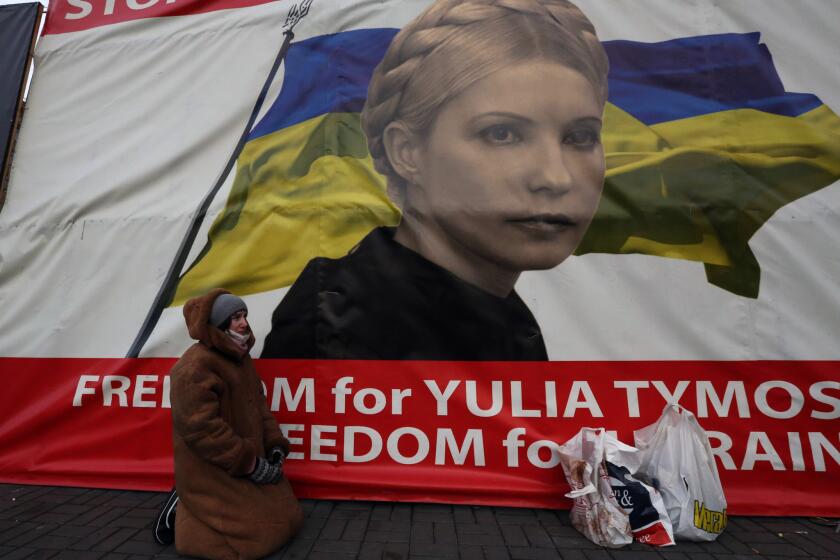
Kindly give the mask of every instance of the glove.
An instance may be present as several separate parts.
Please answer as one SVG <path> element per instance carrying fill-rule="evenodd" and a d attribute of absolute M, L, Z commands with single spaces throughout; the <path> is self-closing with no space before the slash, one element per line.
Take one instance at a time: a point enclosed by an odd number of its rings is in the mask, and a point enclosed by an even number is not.
<path fill-rule="evenodd" d="M 286 455 L 282 448 L 278 446 L 274 446 L 270 451 L 268 455 L 268 459 L 270 463 L 282 467 L 285 461 Z"/>
<path fill-rule="evenodd" d="M 268 455 L 268 459 L 271 464 L 276 466 L 279 472 L 281 477 L 283 476 L 283 465 L 285 461 L 285 454 L 282 448 L 278 447 L 273 447 L 270 451 Z"/>
<path fill-rule="evenodd" d="M 248 477 L 251 481 L 257 484 L 276 484 L 281 480 L 282 474 L 278 466 L 270 463 L 264 457 L 257 457 L 255 467 Z"/>

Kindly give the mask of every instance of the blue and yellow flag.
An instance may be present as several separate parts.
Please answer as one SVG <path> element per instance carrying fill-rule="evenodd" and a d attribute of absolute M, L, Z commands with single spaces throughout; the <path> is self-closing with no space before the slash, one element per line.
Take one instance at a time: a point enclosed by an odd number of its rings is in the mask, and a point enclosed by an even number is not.
<path fill-rule="evenodd" d="M 610 101 L 606 113 L 604 141 L 608 169 L 604 194 L 596 217 L 577 253 L 638 253 L 704 262 L 708 281 L 735 294 L 756 298 L 759 290 L 760 268 L 748 244 L 753 234 L 781 207 L 840 179 L 840 119 L 814 95 L 786 92 L 766 46 L 760 43 L 759 33 L 702 36 L 649 44 L 620 41 L 604 43 L 610 60 Z"/>
<path fill-rule="evenodd" d="M 708 282 L 741 296 L 758 297 L 760 268 L 747 242 L 778 208 L 840 179 L 840 119 L 814 95 L 786 92 L 759 33 L 701 36 L 654 43 L 616 41 L 604 42 L 610 61 L 610 93 L 603 136 L 607 165 L 606 187 L 597 214 L 577 253 L 636 253 L 704 262 Z M 290 285 L 308 261 L 316 256 L 341 257 L 374 227 L 398 224 L 401 215 L 385 194 L 385 179 L 374 171 L 359 120 L 370 76 L 396 33 L 396 29 L 365 29 L 312 38 L 293 44 L 287 53 L 284 84 L 278 99 L 254 129 L 238 161 L 236 178 L 225 207 L 211 228 L 205 248 L 179 282 L 172 306 L 219 285 L 239 294 L 257 293 Z"/>

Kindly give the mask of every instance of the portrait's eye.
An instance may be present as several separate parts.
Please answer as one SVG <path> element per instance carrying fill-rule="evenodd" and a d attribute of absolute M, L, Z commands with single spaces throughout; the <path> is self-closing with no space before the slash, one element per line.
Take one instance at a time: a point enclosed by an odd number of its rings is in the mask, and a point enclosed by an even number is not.
<path fill-rule="evenodd" d="M 521 136 L 512 126 L 499 124 L 488 127 L 481 131 L 481 136 L 489 143 L 497 145 L 502 145 L 518 143 L 522 140 Z"/>
<path fill-rule="evenodd" d="M 563 138 L 563 142 L 572 146 L 584 149 L 592 148 L 600 143 L 600 134 L 597 129 L 586 127 L 588 128 L 575 129 L 567 133 Z"/>

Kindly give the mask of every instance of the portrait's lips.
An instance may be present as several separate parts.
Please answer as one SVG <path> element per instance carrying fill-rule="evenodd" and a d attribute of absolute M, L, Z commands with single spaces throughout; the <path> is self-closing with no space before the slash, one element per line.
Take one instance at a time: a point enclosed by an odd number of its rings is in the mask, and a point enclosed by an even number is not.
<path fill-rule="evenodd" d="M 513 217 L 506 220 L 507 222 L 527 230 L 545 234 L 557 233 L 576 226 L 578 222 L 567 215 L 560 213 L 553 213 L 551 214 L 538 214 L 534 215 Z"/>

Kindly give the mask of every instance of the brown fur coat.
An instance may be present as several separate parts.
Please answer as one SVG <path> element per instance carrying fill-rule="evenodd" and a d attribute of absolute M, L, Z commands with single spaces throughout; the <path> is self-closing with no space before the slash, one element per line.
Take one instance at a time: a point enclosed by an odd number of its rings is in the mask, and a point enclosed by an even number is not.
<path fill-rule="evenodd" d="M 171 371 L 171 396 L 176 487 L 179 497 L 176 515 L 175 542 L 178 553 L 212 559 L 248 559 L 262 557 L 278 549 L 293 536 L 302 524 L 303 513 L 286 478 L 276 485 L 257 485 L 246 478 L 256 456 L 264 456 L 273 446 L 280 446 L 288 452 L 289 442 L 280 432 L 277 422 L 268 409 L 259 380 L 248 352 L 242 352 L 226 334 L 208 323 L 213 301 L 225 290 L 214 290 L 206 295 L 186 302 L 184 312 L 190 336 L 199 341 L 186 351 Z M 254 338 L 252 334 L 247 347 L 253 346 Z"/>

